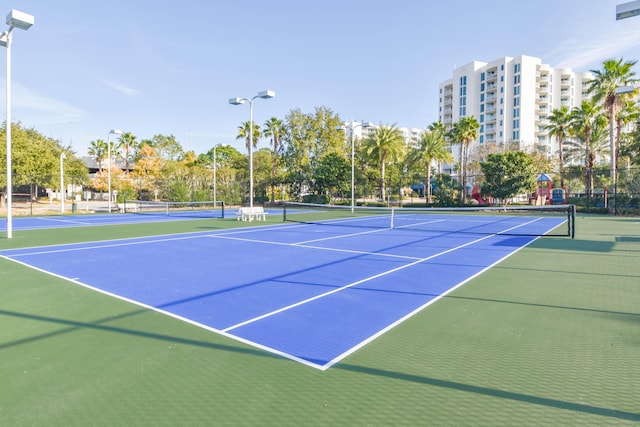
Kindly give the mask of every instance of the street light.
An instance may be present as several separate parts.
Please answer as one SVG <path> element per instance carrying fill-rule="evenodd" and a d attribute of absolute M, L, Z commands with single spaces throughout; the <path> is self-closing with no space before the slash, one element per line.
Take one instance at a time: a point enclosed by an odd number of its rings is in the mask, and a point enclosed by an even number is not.
<path fill-rule="evenodd" d="M 617 192 L 618 172 L 617 174 L 618 166 L 618 148 L 615 143 L 611 145 L 612 149 L 611 158 L 611 169 L 612 177 L 614 185 L 614 215 L 618 215 L 617 204 Z M 636 87 L 627 85 L 617 87 L 614 91 L 614 95 L 623 95 L 632 94 L 636 92 Z M 638 1 L 636 6 L 640 7 L 640 1 Z"/>
<path fill-rule="evenodd" d="M 259 93 L 251 99 L 237 97 L 229 99 L 229 104 L 236 105 L 244 104 L 245 101 L 249 102 L 250 106 L 250 120 L 249 143 L 249 167 L 250 173 L 249 206 L 253 208 L 253 102 L 258 98 L 267 99 L 275 97 L 275 92 L 270 90 L 266 90 Z"/>
<path fill-rule="evenodd" d="M 112 200 L 111 183 L 111 147 L 110 136 L 111 134 L 122 135 L 124 131 L 116 129 L 114 129 L 109 131 L 108 136 L 108 212 L 111 213 L 111 204 Z"/>
<path fill-rule="evenodd" d="M 11 153 L 12 149 L 11 145 L 11 50 L 12 30 L 15 28 L 26 30 L 34 24 L 34 16 L 12 9 L 6 18 L 6 22 L 9 26 L 8 30 L 0 34 L 0 45 L 6 47 L 6 118 L 5 122 L 6 130 L 6 142 L 7 190 L 6 194 L 7 206 L 7 238 L 12 238 L 12 160 Z"/>
<path fill-rule="evenodd" d="M 640 0 L 636 0 L 627 3 L 621 4 L 616 6 L 616 20 L 620 20 L 640 15 Z"/>
<path fill-rule="evenodd" d="M 214 163 L 213 172 L 213 185 L 214 209 L 216 208 L 217 204 L 217 186 L 216 188 L 217 182 L 217 153 L 216 151 L 218 147 L 226 146 L 226 144 L 218 144 L 213 147 L 213 159 Z"/>
<path fill-rule="evenodd" d="M 64 152 L 63 151 L 60 155 L 60 209 L 60 213 L 64 213 L 65 194 L 64 187 L 64 177 L 63 160 L 65 160 L 66 156 Z"/>
<path fill-rule="evenodd" d="M 355 161 L 354 163 L 355 156 L 354 137 L 355 129 L 359 127 L 364 128 L 368 128 L 373 126 L 373 123 L 369 122 L 364 122 L 360 123 L 351 123 L 351 136 L 350 134 L 351 142 L 351 209 L 352 213 L 354 212 L 355 202 L 354 184 L 355 178 Z M 336 130 L 347 130 L 347 125 L 345 124 L 340 126 L 336 126 Z"/>

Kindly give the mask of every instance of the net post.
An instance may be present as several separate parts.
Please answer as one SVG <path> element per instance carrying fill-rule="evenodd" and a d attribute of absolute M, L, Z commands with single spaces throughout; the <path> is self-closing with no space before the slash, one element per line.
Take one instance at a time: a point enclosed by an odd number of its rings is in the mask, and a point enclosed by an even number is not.
<path fill-rule="evenodd" d="M 225 205 L 224 201 L 219 202 L 221 203 L 221 219 L 224 219 L 225 217 Z M 215 209 L 215 206 L 214 207 Z"/>
<path fill-rule="evenodd" d="M 391 209 L 391 213 L 390 228 L 393 229 L 394 229 L 394 221 L 395 209 L 393 206 Z"/>
<path fill-rule="evenodd" d="M 575 222 L 576 206 L 574 205 L 570 205 L 569 208 L 569 214 L 568 212 L 569 218 L 569 222 L 568 220 L 569 226 L 569 234 L 572 240 L 573 239 L 575 238 Z"/>
<path fill-rule="evenodd" d="M 283 199 L 282 203 L 283 209 L 283 223 L 287 221 L 286 216 L 286 203 Z"/>

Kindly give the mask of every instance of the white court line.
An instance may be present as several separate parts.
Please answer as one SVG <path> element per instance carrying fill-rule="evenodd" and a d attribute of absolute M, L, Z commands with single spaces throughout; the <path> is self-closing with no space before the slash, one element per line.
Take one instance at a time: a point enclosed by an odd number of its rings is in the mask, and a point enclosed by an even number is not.
<path fill-rule="evenodd" d="M 38 217 L 34 219 L 36 219 L 41 220 L 46 222 L 50 222 L 65 223 L 72 224 L 91 225 L 95 223 L 89 222 L 77 221 L 73 220 L 69 220 L 53 218 L 46 218 Z"/>
<path fill-rule="evenodd" d="M 238 328 L 278 314 L 283 312 L 303 305 L 342 291 L 372 280 L 413 266 L 463 248 L 495 236 L 537 221 L 542 218 L 538 218 L 531 221 L 504 230 L 499 233 L 494 233 L 435 254 L 422 258 L 416 260 L 407 264 L 377 274 L 357 281 L 321 294 L 315 296 L 264 314 L 234 325 L 227 327 L 221 331 L 228 332 Z"/>
<path fill-rule="evenodd" d="M 21 253 L 6 255 L 8 257 L 12 258 L 24 256 L 70 252 L 88 250 L 107 248 L 139 245 L 160 242 L 174 241 L 192 239 L 205 237 L 207 235 L 198 235 L 194 236 L 187 236 L 175 237 L 160 239 L 145 240 L 130 242 L 116 243 L 93 245 L 89 246 L 85 243 L 68 244 L 71 245 L 85 245 L 79 247 L 59 249 L 55 249 L 46 251 L 41 251 Z"/>
<path fill-rule="evenodd" d="M 341 252 L 359 255 L 367 255 L 392 258 L 415 260 L 420 259 L 417 257 L 379 253 L 346 249 L 334 248 L 309 245 L 305 245 L 297 243 L 278 242 L 254 239 L 248 239 L 223 235 L 216 235 L 212 234 L 205 237 L 233 240 L 245 242 L 261 243 L 270 245 L 285 246 L 300 248 L 316 249 L 333 252 Z"/>

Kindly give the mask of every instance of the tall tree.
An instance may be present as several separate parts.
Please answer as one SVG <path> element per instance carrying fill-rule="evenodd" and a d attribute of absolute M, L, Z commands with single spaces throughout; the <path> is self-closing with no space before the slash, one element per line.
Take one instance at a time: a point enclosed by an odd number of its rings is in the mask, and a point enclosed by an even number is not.
<path fill-rule="evenodd" d="M 120 136 L 118 140 L 119 144 L 118 143 L 118 148 L 122 149 L 124 153 L 125 166 L 125 170 L 128 174 L 130 167 L 130 161 L 133 150 L 137 148 L 136 143 L 136 137 L 130 132 L 125 132 Z"/>
<path fill-rule="evenodd" d="M 283 121 L 274 117 L 273 117 L 264 123 L 264 129 L 262 133 L 265 138 L 269 138 L 270 144 L 273 148 L 273 159 L 271 175 L 271 202 L 275 203 L 275 185 L 279 151 L 280 147 L 280 140 L 282 136 L 286 134 L 286 127 Z"/>
<path fill-rule="evenodd" d="M 637 121 L 640 117 L 640 108 L 634 99 L 624 99 L 621 107 L 616 115 L 616 129 L 615 144 L 616 150 L 615 154 L 616 158 L 615 161 L 616 167 L 618 164 L 619 156 L 622 149 L 622 131 L 624 126 Z"/>
<path fill-rule="evenodd" d="M 453 156 L 447 147 L 445 137 L 440 129 L 431 131 L 423 131 L 420 136 L 417 147 L 412 148 L 408 155 L 408 161 L 410 165 L 419 164 L 425 170 L 425 196 L 427 203 L 431 203 L 431 197 L 432 193 L 431 184 L 431 176 L 432 164 L 435 162 L 439 163 L 440 161 L 453 162 Z"/>
<path fill-rule="evenodd" d="M 451 140 L 456 143 L 460 143 L 460 149 L 459 154 L 460 158 L 461 186 L 460 203 L 464 204 L 466 200 L 466 195 L 467 173 L 468 165 L 469 145 L 478 138 L 479 130 L 480 125 L 475 117 L 471 116 L 466 116 L 461 118 L 458 122 L 454 124 L 449 134 Z"/>
<path fill-rule="evenodd" d="M 556 137 L 558 144 L 559 169 L 560 183 L 561 188 L 564 188 L 564 165 L 563 150 L 564 152 L 563 142 L 569 134 L 569 123 L 571 118 L 569 109 L 565 106 L 561 106 L 561 108 L 553 110 L 551 114 L 548 118 L 550 123 L 546 126 L 546 130 L 548 130 L 550 136 Z"/>
<path fill-rule="evenodd" d="M 632 92 L 624 93 L 618 93 L 618 88 L 626 86 L 634 86 L 640 80 L 633 77 L 636 75 L 633 69 L 637 61 L 625 61 L 622 58 L 618 59 L 610 59 L 604 61 L 602 70 L 590 70 L 594 75 L 594 79 L 589 82 L 588 93 L 592 94 L 592 99 L 597 103 L 601 103 L 608 114 L 609 122 L 610 166 L 612 179 L 615 185 L 617 175 L 616 172 L 617 167 L 616 160 L 616 156 L 617 148 L 615 144 L 615 133 L 614 126 L 616 123 L 616 114 L 623 104 L 623 100 L 632 96 L 637 93 L 637 89 Z"/>
<path fill-rule="evenodd" d="M 108 154 L 108 150 L 107 143 L 101 139 L 96 139 L 98 140 L 91 141 L 88 150 L 88 154 L 94 158 L 98 165 L 98 169 L 101 170 L 103 169 L 103 163 L 106 158 Z"/>
<path fill-rule="evenodd" d="M 367 157 L 372 160 L 380 167 L 380 182 L 379 184 L 380 198 L 384 200 L 386 195 L 385 182 L 385 171 L 387 160 L 396 161 L 403 155 L 405 147 L 404 139 L 399 129 L 395 125 L 387 126 L 380 126 L 376 128 L 373 134 L 364 143 L 364 151 Z"/>
<path fill-rule="evenodd" d="M 592 134 L 593 129 L 597 125 L 601 126 L 606 123 L 606 116 L 601 114 L 602 108 L 590 100 L 583 100 L 580 107 L 574 107 L 571 111 L 571 116 L 570 123 L 572 135 L 577 138 L 581 138 L 584 142 L 585 180 L 586 196 L 590 197 L 593 186 L 593 178 L 592 174 L 595 156 L 591 146 Z"/>
<path fill-rule="evenodd" d="M 245 140 L 245 146 L 248 154 L 251 144 L 253 149 L 257 148 L 258 141 L 261 135 L 260 126 L 254 122 L 252 125 L 249 120 L 241 123 L 238 127 L 238 133 L 235 140 Z M 250 138 L 251 132 L 252 134 Z"/>

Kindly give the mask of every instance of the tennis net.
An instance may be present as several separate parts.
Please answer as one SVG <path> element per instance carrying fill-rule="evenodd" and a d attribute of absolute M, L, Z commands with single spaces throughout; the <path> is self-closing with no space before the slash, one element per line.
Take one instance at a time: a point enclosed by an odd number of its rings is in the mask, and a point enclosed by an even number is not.
<path fill-rule="evenodd" d="M 377 228 L 389 228 L 401 230 L 418 230 L 432 232 L 455 233 L 492 234 L 526 236 L 564 236 L 575 238 L 575 205 L 483 207 L 437 208 L 398 208 L 326 205 L 291 202 L 283 202 L 283 221 L 338 226 Z"/>
<path fill-rule="evenodd" d="M 207 218 L 224 218 L 225 211 L 225 207 L 222 201 L 215 202 L 211 201 L 172 202 L 158 201 L 133 201 L 129 200 L 124 202 L 124 211 L 140 214 L 173 216 L 178 217 Z"/>

